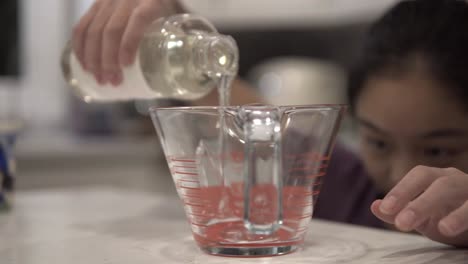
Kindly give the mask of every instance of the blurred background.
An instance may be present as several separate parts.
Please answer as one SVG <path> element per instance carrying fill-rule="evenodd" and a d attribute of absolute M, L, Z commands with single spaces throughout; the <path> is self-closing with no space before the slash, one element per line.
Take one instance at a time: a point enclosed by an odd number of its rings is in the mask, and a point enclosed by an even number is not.
<path fill-rule="evenodd" d="M 162 153 L 146 111 L 148 105 L 166 105 L 172 102 L 164 101 L 121 103 L 100 105 L 86 104 L 75 98 L 63 80 L 59 65 L 61 52 L 69 37 L 72 26 L 94 1 L 88 0 L 2 0 L 0 4 L 0 24 L 2 35 L 0 46 L 0 129 L 13 126 L 21 132 L 15 153 L 18 159 L 18 184 L 24 188 L 51 187 L 50 182 L 58 186 L 72 183 L 78 186 L 88 184 L 93 176 L 87 170 L 100 170 L 109 177 L 102 177 L 102 185 L 111 182 L 127 186 L 138 185 L 131 178 L 137 168 L 147 178 L 154 177 L 153 164 L 162 160 Z M 269 104 L 345 103 L 346 76 L 358 49 L 364 32 L 368 24 L 388 8 L 396 0 L 254 0 L 184 0 L 183 2 L 189 9 L 206 17 L 223 33 L 232 35 L 238 43 L 240 50 L 240 76 L 250 82 Z M 354 141 L 351 122 L 344 122 L 339 139 L 352 146 Z M 72 176 L 68 176 L 75 168 L 80 170 Z"/>

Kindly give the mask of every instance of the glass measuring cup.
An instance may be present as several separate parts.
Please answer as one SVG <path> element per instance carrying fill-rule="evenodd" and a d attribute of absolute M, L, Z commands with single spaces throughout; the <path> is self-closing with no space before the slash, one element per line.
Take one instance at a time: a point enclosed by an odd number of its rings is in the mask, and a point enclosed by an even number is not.
<path fill-rule="evenodd" d="M 190 223 L 194 238 L 201 250 L 209 254 L 229 256 L 269 256 L 285 254 L 294 251 L 302 244 L 312 215 L 314 203 L 319 193 L 321 182 L 327 168 L 336 134 L 345 109 L 344 105 L 318 105 L 316 106 L 291 106 L 285 107 L 263 106 L 151 108 L 150 112 L 159 137 L 179 196 L 183 202 L 186 215 Z"/>

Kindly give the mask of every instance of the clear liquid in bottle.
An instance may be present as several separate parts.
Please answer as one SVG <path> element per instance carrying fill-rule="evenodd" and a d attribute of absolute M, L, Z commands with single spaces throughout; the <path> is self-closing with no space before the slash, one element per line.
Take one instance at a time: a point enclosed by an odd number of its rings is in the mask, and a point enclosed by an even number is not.
<path fill-rule="evenodd" d="M 100 85 L 91 73 L 87 72 L 83 69 L 69 46 L 65 49 L 62 59 L 62 67 L 65 78 L 77 94 L 87 102 L 100 101 L 115 101 L 137 99 L 168 98 L 187 100 L 192 100 L 200 98 L 206 95 L 220 84 L 220 80 L 227 76 L 235 77 L 238 69 L 238 50 L 235 41 L 230 37 L 219 34 L 213 26 L 203 18 L 195 15 L 184 14 L 170 17 L 166 19 L 159 19 L 152 24 L 140 44 L 135 63 L 123 69 L 123 81 L 117 88 L 110 84 Z"/>

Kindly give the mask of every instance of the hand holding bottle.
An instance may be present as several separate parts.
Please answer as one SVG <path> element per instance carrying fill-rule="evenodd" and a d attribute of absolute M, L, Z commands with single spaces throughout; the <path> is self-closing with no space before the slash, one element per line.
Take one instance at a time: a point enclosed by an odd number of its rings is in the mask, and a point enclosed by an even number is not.
<path fill-rule="evenodd" d="M 101 84 L 109 83 L 116 86 L 122 82 L 122 66 L 128 66 L 134 62 L 139 44 L 145 32 L 152 22 L 156 19 L 163 16 L 168 16 L 183 11 L 183 9 L 177 0 L 96 0 L 95 2 L 74 28 L 72 42 L 73 49 L 78 59 L 85 70 L 93 73 L 97 81 Z"/>

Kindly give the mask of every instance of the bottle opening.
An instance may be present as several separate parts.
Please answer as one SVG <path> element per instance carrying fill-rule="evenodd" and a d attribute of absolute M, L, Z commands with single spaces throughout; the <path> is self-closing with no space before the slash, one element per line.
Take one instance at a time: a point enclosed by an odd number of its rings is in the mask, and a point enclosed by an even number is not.
<path fill-rule="evenodd" d="M 197 63 L 200 68 L 206 75 L 219 77 L 224 76 L 236 76 L 238 69 L 238 50 L 236 42 L 232 37 L 220 35 L 214 35 L 208 36 L 198 35 L 198 45 L 195 45 L 196 53 L 198 58 Z"/>

